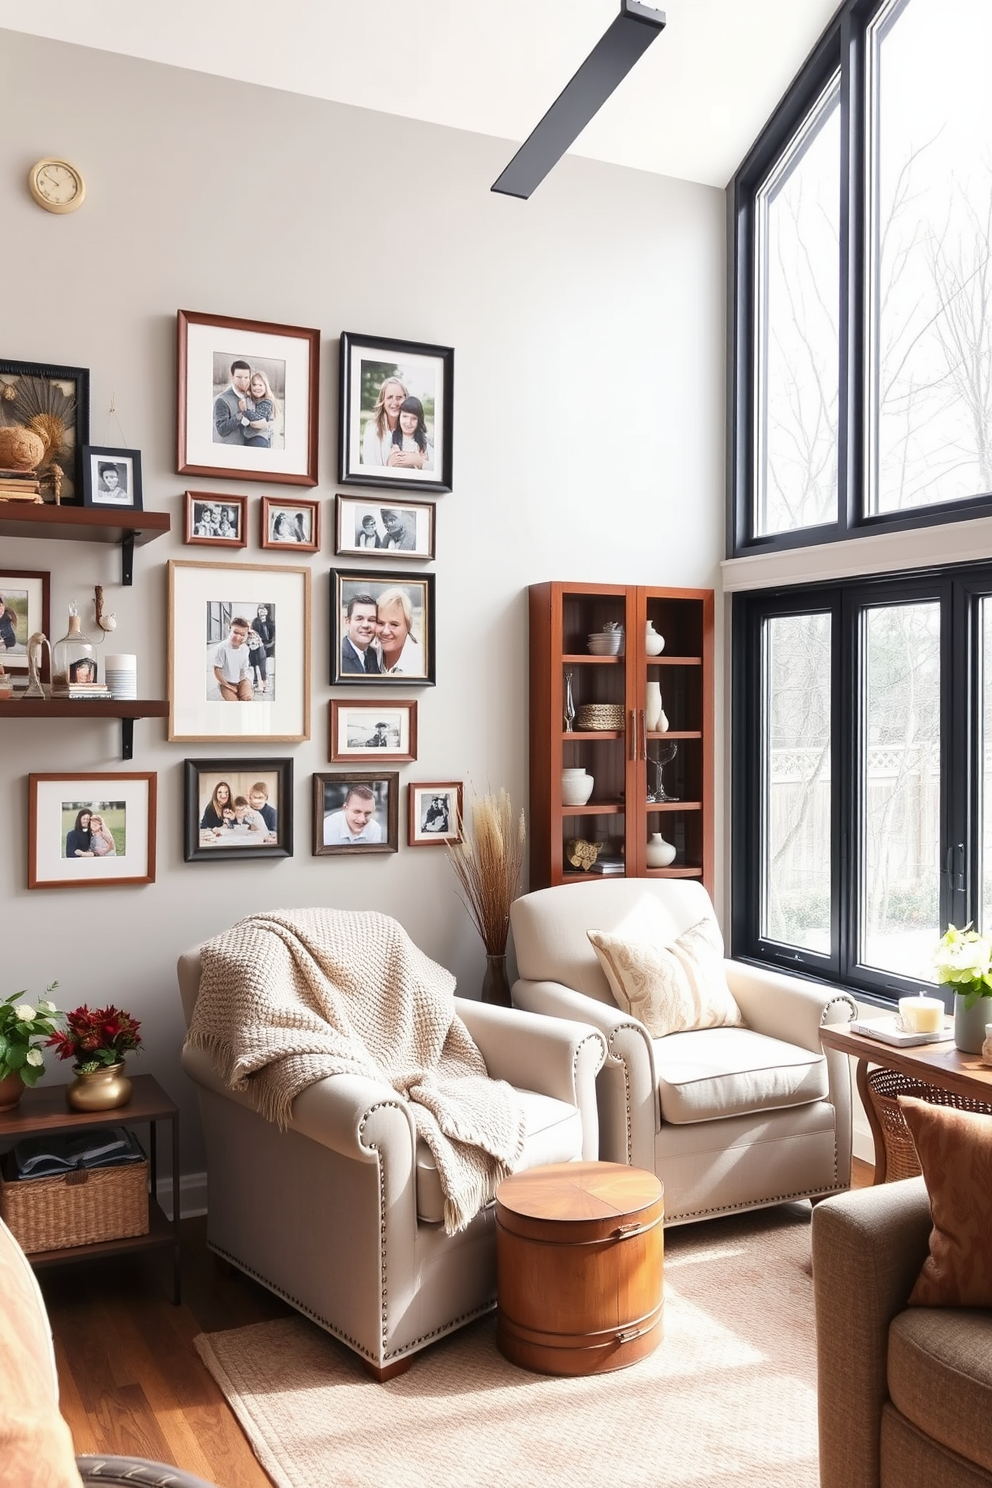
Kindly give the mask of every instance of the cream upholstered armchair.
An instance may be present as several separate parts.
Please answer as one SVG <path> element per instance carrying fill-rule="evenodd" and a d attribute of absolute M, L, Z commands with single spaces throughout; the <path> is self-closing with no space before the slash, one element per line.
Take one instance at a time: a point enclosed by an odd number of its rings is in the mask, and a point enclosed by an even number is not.
<path fill-rule="evenodd" d="M 703 885 L 689 880 L 626 878 L 562 885 L 525 894 L 511 906 L 511 920 L 519 977 L 511 992 L 516 1007 L 589 1023 L 604 1033 L 608 1057 L 599 1077 L 600 1157 L 653 1171 L 664 1181 L 666 1223 L 682 1223 L 740 1209 L 820 1196 L 849 1187 L 851 1164 L 851 1081 L 847 1058 L 820 1046 L 820 1025 L 857 1016 L 853 1000 L 816 984 L 723 959 L 721 967 L 743 1019 L 743 1026 L 702 1028 L 652 1037 L 642 1021 L 619 1008 L 587 930 L 623 935 L 624 926 L 647 908 L 670 944 L 714 913 Z"/>
<path fill-rule="evenodd" d="M 303 1090 L 294 1101 L 288 1131 L 259 1115 L 250 1094 L 230 1090 L 204 1050 L 185 1048 L 182 1065 L 198 1087 L 208 1164 L 208 1243 L 210 1248 L 269 1288 L 355 1351 L 373 1376 L 381 1381 L 401 1372 L 419 1350 L 495 1306 L 495 1207 L 489 1204 L 459 1234 L 445 1234 L 439 1177 L 425 1144 L 417 1142 L 409 1106 L 390 1086 L 354 1075 L 332 1075 Z M 598 1130 L 595 1079 L 605 1057 L 605 1040 L 591 1027 L 454 998 L 455 1008 L 484 1057 L 489 1075 L 515 1086 L 526 1116 L 526 1136 L 520 1168 L 597 1156 Z M 177 971 L 188 1026 L 200 987 L 201 957 L 198 947 L 181 956 Z"/>

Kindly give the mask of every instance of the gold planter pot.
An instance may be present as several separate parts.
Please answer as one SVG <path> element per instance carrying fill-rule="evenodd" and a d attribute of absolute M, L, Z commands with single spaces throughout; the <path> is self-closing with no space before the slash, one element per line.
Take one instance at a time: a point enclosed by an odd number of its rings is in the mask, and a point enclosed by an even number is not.
<path fill-rule="evenodd" d="M 94 1111 L 112 1109 L 127 1104 L 132 1094 L 132 1082 L 124 1073 L 125 1065 L 123 1061 L 116 1064 L 104 1067 L 92 1072 L 76 1071 L 76 1077 L 66 1088 L 66 1101 L 70 1108 L 81 1111 Z"/>

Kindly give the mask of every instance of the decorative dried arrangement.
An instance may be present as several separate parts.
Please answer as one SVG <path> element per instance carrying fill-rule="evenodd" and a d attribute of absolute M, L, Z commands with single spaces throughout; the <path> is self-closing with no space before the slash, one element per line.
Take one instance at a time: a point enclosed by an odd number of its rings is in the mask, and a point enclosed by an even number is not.
<path fill-rule="evenodd" d="M 463 900 L 485 946 L 487 957 L 487 968 L 482 997 L 484 1001 L 511 1006 L 505 967 L 510 905 L 515 897 L 523 860 L 526 832 L 524 810 L 516 820 L 509 794 L 502 788 L 497 795 L 489 793 L 476 798 L 471 808 L 472 833 L 463 819 L 459 819 L 460 842 L 451 846 L 448 855 L 462 889 Z"/>

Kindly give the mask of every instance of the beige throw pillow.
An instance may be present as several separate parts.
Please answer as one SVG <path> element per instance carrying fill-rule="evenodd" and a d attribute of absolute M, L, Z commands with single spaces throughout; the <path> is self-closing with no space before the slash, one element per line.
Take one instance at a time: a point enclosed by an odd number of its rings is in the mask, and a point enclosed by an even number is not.
<path fill-rule="evenodd" d="M 692 1029 L 743 1025 L 742 1013 L 728 986 L 723 967 L 724 949 L 720 930 L 714 919 L 708 916 L 684 932 L 673 944 L 663 945 L 655 939 L 593 929 L 586 931 L 607 977 L 617 1004 L 642 1022 L 654 1038 Z"/>

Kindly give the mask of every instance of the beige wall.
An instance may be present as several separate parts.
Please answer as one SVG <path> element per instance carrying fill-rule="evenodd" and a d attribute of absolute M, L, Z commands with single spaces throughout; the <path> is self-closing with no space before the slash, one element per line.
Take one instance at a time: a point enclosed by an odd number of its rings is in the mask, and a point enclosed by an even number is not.
<path fill-rule="evenodd" d="M 527 797 L 526 585 L 551 578 L 715 586 L 723 547 L 725 236 L 722 192 L 575 159 L 564 160 L 527 204 L 491 194 L 489 187 L 513 150 L 501 141 L 0 31 L 4 128 L 0 133 L 0 357 L 90 367 L 92 376 L 91 442 L 141 449 L 146 507 L 172 514 L 173 535 L 137 549 L 134 588 L 121 588 L 115 551 L 95 545 L 2 540 L 2 565 L 52 571 L 53 634 L 63 634 L 71 598 L 89 621 L 95 582 L 119 620 L 112 649 L 137 652 L 142 695 L 166 696 L 167 560 L 214 556 L 181 543 L 186 486 L 248 495 L 250 546 L 228 557 L 257 561 L 258 501 L 293 489 L 175 474 L 175 325 L 177 308 L 321 328 L 320 485 L 324 511 L 324 551 L 314 556 L 313 739 L 298 746 L 168 744 L 163 721 L 137 723 L 133 768 L 159 772 L 158 883 L 138 889 L 26 890 L 27 773 L 120 769 L 118 726 L 64 721 L 0 724 L 6 849 L 0 870 L 6 990 L 38 990 L 57 977 L 61 1006 L 116 1000 L 143 1020 L 149 1052 L 132 1067 L 156 1074 L 187 1114 L 185 1169 L 200 1165 L 195 1106 L 177 1061 L 182 1032 L 174 969 L 177 953 L 256 909 L 316 904 L 379 908 L 398 917 L 425 950 L 456 973 L 462 993 L 476 996 L 484 960 L 443 853 L 404 848 L 395 856 L 311 857 L 310 776 L 327 766 L 328 605 L 337 450 L 337 338 L 342 329 L 455 347 L 455 488 L 437 502 L 437 688 L 419 690 L 420 758 L 401 770 L 401 781 L 462 778 Z M 183 758 L 288 753 L 295 755 L 296 855 L 291 861 L 184 864 L 182 857 Z M 26 169 L 44 154 L 65 155 L 85 171 L 88 200 L 75 215 L 47 215 L 29 198 Z"/>

